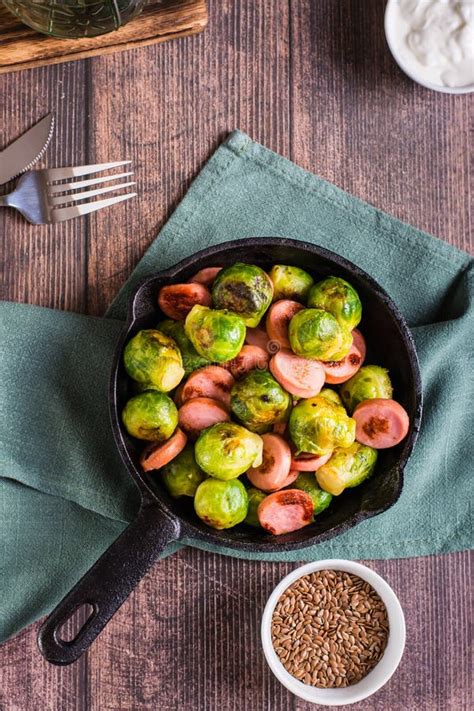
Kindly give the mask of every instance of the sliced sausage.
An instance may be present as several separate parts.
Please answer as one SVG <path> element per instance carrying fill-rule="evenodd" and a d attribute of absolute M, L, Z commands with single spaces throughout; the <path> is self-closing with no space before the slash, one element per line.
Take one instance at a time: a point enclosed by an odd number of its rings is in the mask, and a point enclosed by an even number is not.
<path fill-rule="evenodd" d="M 283 484 L 282 488 L 286 487 L 292 484 L 298 477 L 300 473 L 299 471 L 291 469 L 284 483 Z"/>
<path fill-rule="evenodd" d="M 290 349 L 290 344 L 288 336 L 288 327 L 290 321 L 296 313 L 304 308 L 303 305 L 295 301 L 285 299 L 277 301 L 269 308 L 266 319 L 266 328 L 269 339 L 274 343 L 279 344 L 280 348 Z"/>
<path fill-rule="evenodd" d="M 253 328 L 247 326 L 246 333 L 245 343 L 249 345 L 257 346 L 268 352 L 268 348 L 269 339 L 266 330 L 260 325 Z"/>
<path fill-rule="evenodd" d="M 404 439 L 408 432 L 410 423 L 408 415 L 404 408 L 395 400 L 389 399 L 376 398 L 361 402 L 355 409 L 352 416 L 356 422 L 356 440 L 362 444 L 378 449 L 385 449 L 396 445 Z"/>
<path fill-rule="evenodd" d="M 214 280 L 218 273 L 221 271 L 222 267 L 208 267 L 200 270 L 192 277 L 187 281 L 190 283 L 199 283 L 209 288 L 211 287 Z"/>
<path fill-rule="evenodd" d="M 297 456 L 293 456 L 291 463 L 291 469 L 298 471 L 304 471 L 315 472 L 327 462 L 332 457 L 332 452 L 327 454 L 318 456 L 310 454 L 303 453 Z"/>
<path fill-rule="evenodd" d="M 140 464 L 145 472 L 162 468 L 178 455 L 185 447 L 187 440 L 186 436 L 178 427 L 172 436 L 168 440 L 161 444 L 154 444 L 145 448 L 140 458 Z"/>
<path fill-rule="evenodd" d="M 267 351 L 258 346 L 250 345 L 244 345 L 237 356 L 223 365 L 227 369 L 231 372 L 234 377 L 238 378 L 255 369 L 264 369 L 268 366 L 269 356 Z"/>
<path fill-rule="evenodd" d="M 168 317 L 175 320 L 184 320 L 191 309 L 197 304 L 210 307 L 212 303 L 211 295 L 208 289 L 204 285 L 196 283 L 188 283 L 186 284 L 175 284 L 162 287 L 159 292 L 158 303 L 161 310 Z"/>
<path fill-rule="evenodd" d="M 290 350 L 284 349 L 275 354 L 270 361 L 269 367 L 272 374 L 284 389 L 290 393 L 300 398 L 310 398 L 315 396 L 319 393 L 323 386 L 325 381 L 325 370 L 319 361 L 307 359 L 296 355 Z"/>
<path fill-rule="evenodd" d="M 257 467 L 251 468 L 246 472 L 247 477 L 254 486 L 266 492 L 276 491 L 284 486 L 290 472 L 291 458 L 291 451 L 288 443 L 279 435 L 272 433 L 267 433 L 262 435 L 263 445 L 263 460 L 261 465 Z"/>
<path fill-rule="evenodd" d="M 206 397 L 198 397 L 186 401 L 180 408 L 178 413 L 179 419 L 179 425 L 190 439 L 196 439 L 203 430 L 219 422 L 225 422 L 231 420 L 226 407 L 222 402 Z"/>
<path fill-rule="evenodd" d="M 182 389 L 181 398 L 183 402 L 198 397 L 205 397 L 220 401 L 230 410 L 230 393 L 235 381 L 232 375 L 224 367 L 211 365 L 212 366 L 206 366 L 193 372 L 184 384 Z"/>
<path fill-rule="evenodd" d="M 352 332 L 353 340 L 353 344 L 358 350 L 362 360 L 362 364 L 365 360 L 366 354 L 366 342 L 364 337 L 361 332 L 357 329 L 353 329 Z"/>
<path fill-rule="evenodd" d="M 340 384 L 351 378 L 359 369 L 362 365 L 365 359 L 366 351 L 365 339 L 360 332 L 355 328 L 352 332 L 353 342 L 350 350 L 347 356 L 339 361 L 330 361 L 322 362 L 321 364 L 325 372 L 326 382 L 330 384 Z"/>
<path fill-rule="evenodd" d="M 274 535 L 278 535 L 288 533 L 299 529 L 311 523 L 313 519 L 314 506 L 311 498 L 309 494 L 303 491 L 296 489 L 286 489 L 271 494 L 261 501 L 257 510 L 258 519 L 262 527 Z"/>

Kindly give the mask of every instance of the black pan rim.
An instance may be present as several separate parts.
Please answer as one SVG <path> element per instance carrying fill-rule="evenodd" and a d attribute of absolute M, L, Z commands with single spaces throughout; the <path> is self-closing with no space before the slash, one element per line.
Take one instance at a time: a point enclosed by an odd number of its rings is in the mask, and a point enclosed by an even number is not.
<path fill-rule="evenodd" d="M 145 278 L 134 288 L 130 297 L 127 320 L 118 340 L 113 360 L 109 388 L 109 410 L 114 438 L 123 462 L 141 493 L 143 506 L 154 505 L 181 523 L 181 537 L 188 545 L 192 545 L 192 539 L 211 544 L 219 548 L 226 549 L 263 553 L 272 553 L 309 548 L 345 532 L 363 521 L 385 512 L 397 502 L 403 489 L 404 470 L 418 437 L 423 409 L 421 373 L 413 337 L 402 313 L 386 291 L 373 277 L 351 261 L 324 247 L 285 237 L 248 237 L 212 245 L 192 254 L 170 267 Z M 143 288 L 160 279 L 171 279 L 182 271 L 193 267 L 196 261 L 215 257 L 224 252 L 250 245 L 257 247 L 290 247 L 317 257 L 321 257 L 355 274 L 365 282 L 391 313 L 398 328 L 411 365 L 416 406 L 411 428 L 397 464 L 399 483 L 397 490 L 392 498 L 385 506 L 374 509 L 360 511 L 329 530 L 315 534 L 300 542 L 285 542 L 285 536 L 263 535 L 260 543 L 234 539 L 231 533 L 220 531 L 218 536 L 212 529 L 205 532 L 188 521 L 183 521 L 180 516 L 152 493 L 140 470 L 136 467 L 123 440 L 117 404 L 117 385 L 118 371 L 124 345 L 134 322 L 134 305 L 138 294 Z M 143 484 L 140 488 L 137 479 Z"/>

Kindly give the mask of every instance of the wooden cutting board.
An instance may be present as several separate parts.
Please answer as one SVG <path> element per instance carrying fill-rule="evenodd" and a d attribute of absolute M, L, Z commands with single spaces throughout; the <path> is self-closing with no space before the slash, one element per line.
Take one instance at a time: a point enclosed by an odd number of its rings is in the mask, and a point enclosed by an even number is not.
<path fill-rule="evenodd" d="M 117 31 L 93 38 L 64 40 L 40 34 L 19 22 L 15 17 L 0 4 L 0 74 L 7 72 L 53 64 L 144 46 L 200 32 L 205 28 L 208 18 L 206 0 L 151 0 L 140 15 Z"/>

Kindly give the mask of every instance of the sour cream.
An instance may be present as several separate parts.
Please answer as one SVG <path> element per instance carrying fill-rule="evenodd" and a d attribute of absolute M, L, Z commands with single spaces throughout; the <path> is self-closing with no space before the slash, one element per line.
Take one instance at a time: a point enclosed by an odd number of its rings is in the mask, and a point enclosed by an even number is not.
<path fill-rule="evenodd" d="M 386 28 L 387 38 L 392 52 L 402 68 L 416 80 L 423 84 L 456 89 L 467 88 L 474 83 L 474 0 L 389 0 L 386 18 Z"/>

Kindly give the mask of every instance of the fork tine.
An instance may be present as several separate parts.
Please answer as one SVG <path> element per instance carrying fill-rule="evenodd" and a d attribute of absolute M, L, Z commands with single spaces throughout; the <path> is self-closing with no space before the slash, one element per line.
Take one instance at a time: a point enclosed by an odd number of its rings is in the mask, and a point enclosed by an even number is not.
<path fill-rule="evenodd" d="M 61 222 L 78 216 L 87 214 L 92 212 L 126 200 L 128 200 L 137 195 L 137 193 L 132 193 L 82 204 L 72 206 L 65 208 L 54 208 L 51 213 L 53 222 Z"/>
<path fill-rule="evenodd" d="M 48 194 L 60 193 L 81 188 L 103 183 L 106 182 L 133 175 L 133 172 L 125 172 L 123 173 L 113 174 L 92 179 L 89 180 L 77 181 L 70 183 L 58 183 L 48 186 Z"/>
<path fill-rule="evenodd" d="M 119 189 L 129 187 L 136 184 L 136 182 L 132 181 L 97 189 L 53 197 L 48 200 L 50 206 L 65 205 L 73 201 L 80 201 L 92 197 L 119 190 Z"/>
<path fill-rule="evenodd" d="M 130 159 L 125 161 L 113 162 L 109 163 L 72 167 L 50 169 L 46 169 L 44 172 L 47 182 L 72 178 L 78 176 L 91 174 L 117 167 L 130 164 Z"/>

